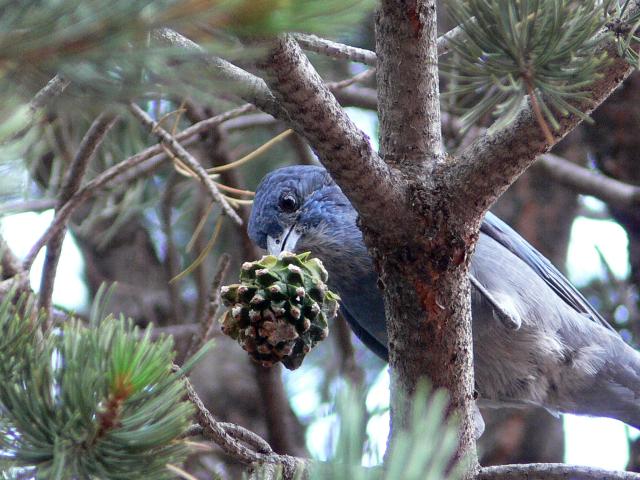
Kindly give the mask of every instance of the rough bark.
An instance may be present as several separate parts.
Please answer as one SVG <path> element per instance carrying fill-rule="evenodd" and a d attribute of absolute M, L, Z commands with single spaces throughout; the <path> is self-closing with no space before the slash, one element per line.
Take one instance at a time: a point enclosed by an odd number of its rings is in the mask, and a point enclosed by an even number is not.
<path fill-rule="evenodd" d="M 80 187 L 92 159 L 107 134 L 115 123 L 116 119 L 114 115 L 109 113 L 102 113 L 94 121 L 78 147 L 75 157 L 69 166 L 57 195 L 56 211 L 60 210 L 71 197 Z M 40 287 L 38 302 L 39 308 L 44 309 L 48 324 L 50 322 L 50 314 L 52 303 L 52 297 L 56 271 L 61 252 L 66 230 L 62 231 L 48 242 Z"/>
<path fill-rule="evenodd" d="M 476 480 L 572 480 L 576 479 L 585 480 L 638 480 L 639 475 L 631 472 L 616 472 L 599 468 L 560 464 L 529 464 L 525 465 L 507 465 L 482 468 Z"/>
<path fill-rule="evenodd" d="M 467 412 L 472 400 L 471 346 L 467 267 L 482 216 L 499 195 L 542 153 L 550 147 L 538 126 L 530 105 L 525 106 L 512 124 L 501 130 L 483 135 L 455 159 L 441 159 L 437 105 L 437 75 L 435 41 L 435 5 L 431 2 L 389 1 L 382 3 L 378 19 L 377 51 L 381 129 L 381 154 L 387 164 L 382 164 L 363 137 L 343 114 L 315 71 L 291 39 L 283 38 L 272 48 L 262 66 L 267 73 L 267 84 L 287 112 L 298 133 L 304 135 L 360 214 L 365 240 L 376 262 L 385 296 L 390 335 L 390 356 L 392 371 L 398 373 L 393 386 L 410 393 L 420 375 L 428 374 L 437 386 L 450 386 L 453 406 Z M 580 106 L 590 112 L 629 74 L 630 69 L 624 60 L 613 60 L 591 88 L 592 100 Z M 472 448 L 470 416 L 463 414 L 461 446 Z M 579 117 L 569 116 L 563 119 L 555 140 L 563 137 L 581 121 Z M 613 46 L 602 40 L 601 48 L 614 52 Z"/>
<path fill-rule="evenodd" d="M 376 20 L 379 93 L 380 154 L 388 164 L 401 170 L 409 193 L 399 211 L 393 212 L 399 222 L 389 222 L 385 233 L 370 231 L 367 221 L 362 222 L 366 241 L 376 261 L 384 291 L 389 339 L 389 351 L 392 383 L 391 394 L 392 422 L 395 429 L 406 426 L 406 398 L 413 394 L 421 378 L 428 377 L 435 387 L 449 389 L 452 410 L 457 412 L 461 421 L 460 430 L 459 453 L 475 463 L 475 447 L 472 415 L 473 379 L 469 286 L 467 278 L 468 256 L 475 240 L 473 230 L 456 222 L 444 199 L 438 193 L 445 178 L 435 172 L 445 162 L 442 148 L 438 84 L 435 1 L 391 1 L 382 1 Z"/>

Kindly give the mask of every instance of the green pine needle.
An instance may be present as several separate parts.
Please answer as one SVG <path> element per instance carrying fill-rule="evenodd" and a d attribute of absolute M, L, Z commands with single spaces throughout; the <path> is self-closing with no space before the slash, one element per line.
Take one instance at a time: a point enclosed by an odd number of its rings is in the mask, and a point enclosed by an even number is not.
<path fill-rule="evenodd" d="M 109 317 L 88 329 L 74 320 L 47 334 L 38 342 L 35 333 L 36 324 L 20 316 L 25 300 L 16 307 L 6 300 L 0 306 L 0 461 L 16 468 L 32 468 L 41 478 L 103 478 L 108 479 L 175 478 L 165 464 L 181 464 L 190 452 L 188 446 L 180 437 L 191 424 L 193 406 L 184 400 L 185 392 L 181 374 L 172 372 L 174 355 L 172 337 L 164 337 L 152 342 L 149 329 L 142 334 L 128 321 Z M 210 345 L 209 343 L 186 367 L 191 367 Z"/>
<path fill-rule="evenodd" d="M 450 94 L 457 97 L 464 125 L 468 128 L 490 112 L 497 117 L 496 129 L 510 123 L 521 107 L 525 95 L 529 95 L 531 103 L 540 125 L 549 141 L 551 136 L 550 129 L 558 129 L 558 117 L 574 114 L 587 119 L 579 107 L 588 97 L 586 88 L 599 76 L 599 71 L 607 61 L 606 54 L 595 51 L 595 37 L 604 25 L 605 17 L 596 0 L 575 1 L 569 0 L 455 0 L 449 3 L 451 15 L 461 26 L 464 33 L 461 38 L 452 40 L 453 58 L 444 65 L 444 72 L 452 78 L 454 86 Z"/>
<path fill-rule="evenodd" d="M 637 50 L 640 43 L 640 8 L 638 8 L 638 3 L 630 0 L 626 0 L 623 2 L 611 2 L 610 8 L 607 9 L 608 19 L 606 26 L 607 30 L 611 33 L 615 42 L 616 42 L 619 56 L 627 59 L 630 64 L 636 68 L 640 68 L 640 56 Z M 636 8 L 629 8 L 634 2 Z"/>

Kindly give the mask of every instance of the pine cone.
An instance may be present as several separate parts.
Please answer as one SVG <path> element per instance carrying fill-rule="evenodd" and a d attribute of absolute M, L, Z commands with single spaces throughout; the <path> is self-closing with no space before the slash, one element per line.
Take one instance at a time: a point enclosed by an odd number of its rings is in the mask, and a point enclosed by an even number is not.
<path fill-rule="evenodd" d="M 306 354 L 319 342 L 328 336 L 328 321 L 334 318 L 337 312 L 339 297 L 325 287 L 328 275 L 320 260 L 316 258 L 309 259 L 309 252 L 297 255 L 284 251 L 278 257 L 267 255 L 256 261 L 243 263 L 240 275 L 240 283 L 221 287 L 221 296 L 224 303 L 229 309 L 221 319 L 222 331 L 237 341 L 253 359 L 264 366 L 271 366 L 280 361 L 290 370 L 299 368 Z"/>

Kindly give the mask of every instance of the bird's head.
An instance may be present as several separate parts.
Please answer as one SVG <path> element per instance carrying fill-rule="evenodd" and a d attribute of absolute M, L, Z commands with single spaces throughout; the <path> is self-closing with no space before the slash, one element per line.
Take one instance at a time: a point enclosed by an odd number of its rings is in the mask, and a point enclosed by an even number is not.
<path fill-rule="evenodd" d="M 316 166 L 292 166 L 278 169 L 268 174 L 258 186 L 248 227 L 249 236 L 259 246 L 267 250 L 271 254 L 277 254 L 283 251 L 311 251 L 314 255 L 322 257 L 333 248 L 343 246 L 350 236 L 361 240 L 361 235 L 355 224 L 356 214 L 349 202 L 324 168 Z"/>

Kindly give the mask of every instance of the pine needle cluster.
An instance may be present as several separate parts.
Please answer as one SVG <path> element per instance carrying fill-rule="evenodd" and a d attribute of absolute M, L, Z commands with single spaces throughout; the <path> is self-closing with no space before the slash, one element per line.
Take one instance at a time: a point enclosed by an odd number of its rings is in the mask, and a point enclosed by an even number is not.
<path fill-rule="evenodd" d="M 612 2 L 609 13 L 609 19 L 605 27 L 613 34 L 618 48 L 618 55 L 627 59 L 636 68 L 640 68 L 640 56 L 638 53 L 638 47 L 640 44 L 640 37 L 638 30 L 640 27 L 640 10 L 637 8 L 629 15 L 631 7 L 634 3 L 636 7 L 639 5 L 637 0 L 626 0 L 623 2 Z"/>
<path fill-rule="evenodd" d="M 22 313 L 33 311 L 25 298 L 15 305 L 5 299 L 0 307 L 0 461 L 12 467 L 11 472 L 21 472 L 42 478 L 93 478 L 116 479 L 149 478 L 174 478 L 165 465 L 182 463 L 189 452 L 187 444 L 180 438 L 190 425 L 194 408 L 183 399 L 185 391 L 180 375 L 172 372 L 173 344 L 171 337 L 163 337 L 152 343 L 149 329 L 143 335 L 126 320 L 108 317 L 94 327 L 88 328 L 75 321 L 42 335 L 39 322 Z"/>
<path fill-rule="evenodd" d="M 458 96 L 464 111 L 463 118 L 465 125 L 471 125 L 487 114 L 492 113 L 498 117 L 497 128 L 511 121 L 521 106 L 524 96 L 528 95 L 537 120 L 547 139 L 552 141 L 551 129 L 559 128 L 557 117 L 572 114 L 587 118 L 578 105 L 588 99 L 587 87 L 598 77 L 599 71 L 608 60 L 605 53 L 594 48 L 597 35 L 604 27 L 607 7 L 594 0 L 577 1 L 569 0 L 456 0 L 450 3 L 450 13 L 463 30 L 463 36 L 451 40 L 455 56 L 445 66 L 454 86 L 453 93 Z"/>

